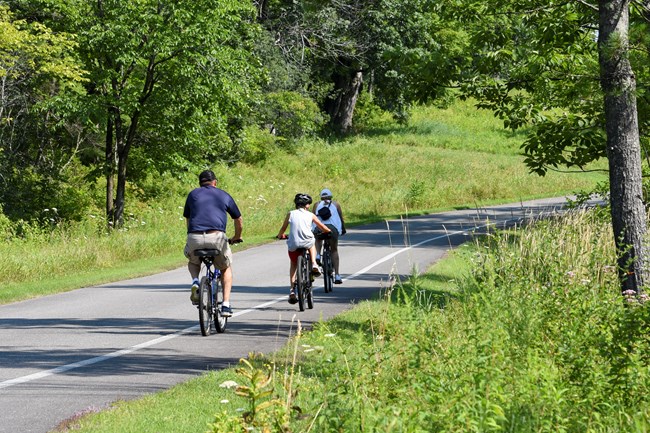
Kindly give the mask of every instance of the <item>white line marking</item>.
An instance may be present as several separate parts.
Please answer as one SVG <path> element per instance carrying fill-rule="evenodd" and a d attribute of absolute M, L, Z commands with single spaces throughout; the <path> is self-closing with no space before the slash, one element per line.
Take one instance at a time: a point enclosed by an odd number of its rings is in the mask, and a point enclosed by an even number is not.
<path fill-rule="evenodd" d="M 117 351 L 104 355 L 88 359 L 32 374 L 0 382 L 0 389 L 6 388 L 16 385 L 40 379 L 72 370 L 126 355 L 194 331 L 200 326 L 198 324 L 177 332 Z M 374 267 L 391 259 L 411 249 L 433 241 L 449 237 L 455 235 L 465 233 L 496 224 L 496 221 L 479 227 L 448 233 L 425 240 L 411 246 L 405 247 L 390 254 L 378 260 L 355 273 L 343 279 L 345 281 L 354 279 L 364 274 Z M 269 306 L 282 301 L 287 300 L 285 296 L 273 300 L 259 305 L 233 314 L 233 317 L 238 317 Z M 322 288 L 321 285 L 316 288 Z"/>

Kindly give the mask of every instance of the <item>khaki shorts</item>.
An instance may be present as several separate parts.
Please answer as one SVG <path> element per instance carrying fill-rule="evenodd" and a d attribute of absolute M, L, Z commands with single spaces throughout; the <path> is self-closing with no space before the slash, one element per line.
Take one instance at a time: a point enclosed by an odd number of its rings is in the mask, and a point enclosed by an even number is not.
<path fill-rule="evenodd" d="M 231 266 L 232 262 L 232 254 L 226 233 L 220 232 L 207 234 L 193 233 L 188 233 L 187 238 L 187 242 L 184 251 L 185 256 L 189 259 L 190 263 L 201 265 L 200 259 L 194 255 L 194 251 L 198 249 L 215 249 L 220 252 L 215 258 L 214 263 L 215 267 L 222 271 Z"/>

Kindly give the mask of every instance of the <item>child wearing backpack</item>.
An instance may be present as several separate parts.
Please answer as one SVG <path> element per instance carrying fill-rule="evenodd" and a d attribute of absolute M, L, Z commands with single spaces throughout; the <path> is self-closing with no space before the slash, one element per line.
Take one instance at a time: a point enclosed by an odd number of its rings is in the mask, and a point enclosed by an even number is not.
<path fill-rule="evenodd" d="M 326 188 L 321 191 L 320 196 L 321 200 L 316 206 L 314 211 L 317 216 L 319 221 L 330 229 L 332 236 L 330 242 L 333 266 L 334 264 L 335 275 L 334 284 L 342 284 L 342 279 L 339 273 L 338 237 L 344 235 L 346 232 L 342 210 L 339 203 L 332 200 L 333 196 L 331 191 Z M 317 239 L 315 246 L 317 253 L 316 260 L 320 263 L 320 254 L 322 246 L 322 240 Z M 315 225 L 311 228 L 316 229 Z"/>

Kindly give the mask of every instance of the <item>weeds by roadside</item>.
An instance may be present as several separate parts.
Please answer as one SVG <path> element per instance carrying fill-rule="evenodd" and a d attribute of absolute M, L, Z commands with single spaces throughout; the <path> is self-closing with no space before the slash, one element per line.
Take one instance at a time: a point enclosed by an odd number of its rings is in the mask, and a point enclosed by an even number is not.
<path fill-rule="evenodd" d="M 282 417 L 291 416 L 288 425 L 285 418 L 248 427 L 247 431 L 280 432 L 298 431 L 393 432 L 489 432 L 493 431 L 534 432 L 646 432 L 650 426 L 650 372 L 650 307 L 639 302 L 627 307 L 619 293 L 615 270 L 609 264 L 615 263 L 609 223 L 589 212 L 575 212 L 562 219 L 537 223 L 534 228 L 494 233 L 455 254 L 466 258 L 471 267 L 443 286 L 424 276 L 414 277 L 387 289 L 383 301 L 363 303 L 352 312 L 317 326 L 313 331 L 298 337 L 287 353 L 274 355 L 274 369 L 296 372 L 290 390 L 278 379 L 275 388 L 277 402 L 285 398 L 288 391 L 302 412 L 281 411 Z"/>

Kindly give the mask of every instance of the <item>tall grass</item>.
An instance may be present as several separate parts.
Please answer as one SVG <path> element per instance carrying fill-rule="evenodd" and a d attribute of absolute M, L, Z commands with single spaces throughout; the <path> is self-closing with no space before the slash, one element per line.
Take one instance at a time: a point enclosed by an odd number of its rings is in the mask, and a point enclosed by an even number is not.
<path fill-rule="evenodd" d="M 522 137 L 501 131 L 500 122 L 489 113 L 478 111 L 468 102 L 459 102 L 447 109 L 423 107 L 415 111 L 410 126 L 388 125 L 336 143 L 317 141 L 299 143 L 291 152 L 277 151 L 260 163 L 213 167 L 219 179 L 219 185 L 234 196 L 243 212 L 245 247 L 269 240 L 276 232 L 296 192 L 306 192 L 316 196 L 323 187 L 330 188 L 343 207 L 349 225 L 405 214 L 406 210 L 411 214 L 458 207 L 564 194 L 593 187 L 604 176 L 596 174 L 572 174 L 550 173 L 544 178 L 529 174 L 518 151 Z M 5 302 L 181 266 L 185 260 L 182 253 L 185 228 L 182 212 L 185 196 L 196 185 L 198 168 L 184 173 L 166 173 L 137 186 L 129 185 L 125 227 L 107 234 L 104 229 L 106 223 L 98 210 L 79 223 L 58 227 L 54 232 L 26 231 L 22 238 L 12 238 L 0 244 L 0 302 Z"/>

